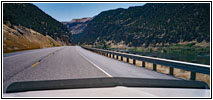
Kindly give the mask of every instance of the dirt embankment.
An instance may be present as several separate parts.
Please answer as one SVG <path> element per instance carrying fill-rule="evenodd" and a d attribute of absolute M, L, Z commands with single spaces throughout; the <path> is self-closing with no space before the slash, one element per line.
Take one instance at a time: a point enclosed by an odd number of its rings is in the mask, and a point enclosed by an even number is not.
<path fill-rule="evenodd" d="M 37 32 L 31 29 L 21 26 L 14 26 L 16 25 L 10 26 L 10 27 L 4 24 L 3 27 L 3 52 L 6 53 L 17 51 L 19 51 L 33 49 L 43 48 L 56 46 L 60 46 L 63 44 L 59 41 L 57 41 L 52 38 L 51 37 L 47 35 L 45 36 L 40 33 Z"/>

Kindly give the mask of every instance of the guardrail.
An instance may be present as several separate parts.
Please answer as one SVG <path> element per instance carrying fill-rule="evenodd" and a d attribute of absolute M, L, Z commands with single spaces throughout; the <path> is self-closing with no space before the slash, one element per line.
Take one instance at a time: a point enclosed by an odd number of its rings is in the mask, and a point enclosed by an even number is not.
<path fill-rule="evenodd" d="M 122 62 L 124 56 L 127 60 L 125 61 L 129 63 L 129 59 L 133 59 L 133 64 L 136 64 L 136 60 L 141 61 L 142 61 L 142 67 L 146 67 L 145 62 L 153 63 L 153 70 L 156 71 L 157 71 L 157 64 L 167 66 L 169 67 L 169 73 L 170 75 L 174 75 L 174 68 L 178 68 L 184 70 L 189 71 L 191 72 L 190 79 L 192 80 L 196 80 L 196 73 L 200 73 L 210 75 L 210 67 L 209 65 L 205 65 L 192 63 L 185 62 L 172 60 L 165 59 L 152 57 L 137 55 L 133 54 L 129 54 L 120 52 L 105 50 L 93 48 L 83 47 L 82 48 L 98 53 L 102 55 L 113 57 L 113 58 L 118 59 L 119 55 Z M 115 57 L 116 54 L 116 58 Z"/>

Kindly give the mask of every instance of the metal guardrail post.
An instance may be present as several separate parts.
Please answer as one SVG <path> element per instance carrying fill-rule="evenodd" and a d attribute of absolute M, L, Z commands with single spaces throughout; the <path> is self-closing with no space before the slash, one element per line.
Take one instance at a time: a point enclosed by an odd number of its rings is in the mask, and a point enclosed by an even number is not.
<path fill-rule="evenodd" d="M 169 67 L 169 73 L 170 75 L 174 75 L 174 68 L 173 67 Z"/>
<path fill-rule="evenodd" d="M 190 79 L 193 80 L 197 79 L 196 78 L 196 72 L 191 71 Z"/>
<path fill-rule="evenodd" d="M 145 63 L 146 62 L 142 61 L 142 67 L 146 68 L 145 67 Z"/>
<path fill-rule="evenodd" d="M 129 63 L 129 58 L 126 58 L 126 62 Z"/>
<path fill-rule="evenodd" d="M 153 63 L 153 70 L 156 71 L 157 71 L 157 65 Z"/>
<path fill-rule="evenodd" d="M 136 65 L 136 61 L 137 60 L 133 59 L 133 64 Z"/>

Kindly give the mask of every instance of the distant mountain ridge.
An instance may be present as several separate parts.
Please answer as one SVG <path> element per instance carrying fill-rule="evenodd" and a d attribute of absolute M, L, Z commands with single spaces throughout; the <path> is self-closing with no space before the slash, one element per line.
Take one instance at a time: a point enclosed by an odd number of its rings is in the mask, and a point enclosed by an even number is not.
<path fill-rule="evenodd" d="M 131 7 L 127 9 L 123 9 L 121 8 L 113 10 L 105 11 L 102 12 L 95 17 L 93 19 L 87 26 L 83 32 L 79 34 L 73 35 L 73 38 L 76 43 L 85 44 L 99 44 L 122 43 L 129 46 L 143 46 L 147 47 L 151 45 L 152 46 L 156 46 L 158 45 L 163 46 L 167 44 L 183 42 L 195 41 L 199 43 L 203 41 L 210 42 L 210 3 L 149 3 L 142 6 Z"/>
<path fill-rule="evenodd" d="M 77 19 L 73 19 L 69 22 L 61 22 L 68 27 L 71 31 L 73 34 L 77 34 L 83 32 L 87 25 L 92 19 L 91 17 L 84 17 L 86 18 Z"/>
<path fill-rule="evenodd" d="M 73 19 L 69 22 L 74 23 L 75 22 L 84 23 L 93 19 L 90 17 L 84 17 L 86 18 L 77 19 Z"/>

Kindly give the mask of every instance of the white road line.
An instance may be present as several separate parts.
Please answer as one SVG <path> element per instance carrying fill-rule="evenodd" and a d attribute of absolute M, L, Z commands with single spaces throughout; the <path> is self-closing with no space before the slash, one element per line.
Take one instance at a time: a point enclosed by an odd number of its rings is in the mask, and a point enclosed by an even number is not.
<path fill-rule="evenodd" d="M 113 77 L 111 75 L 102 69 L 97 65 L 90 60 L 85 56 L 81 54 L 81 53 L 76 50 L 79 54 L 83 57 L 93 65 L 96 67 L 108 76 L 111 77 Z"/>

